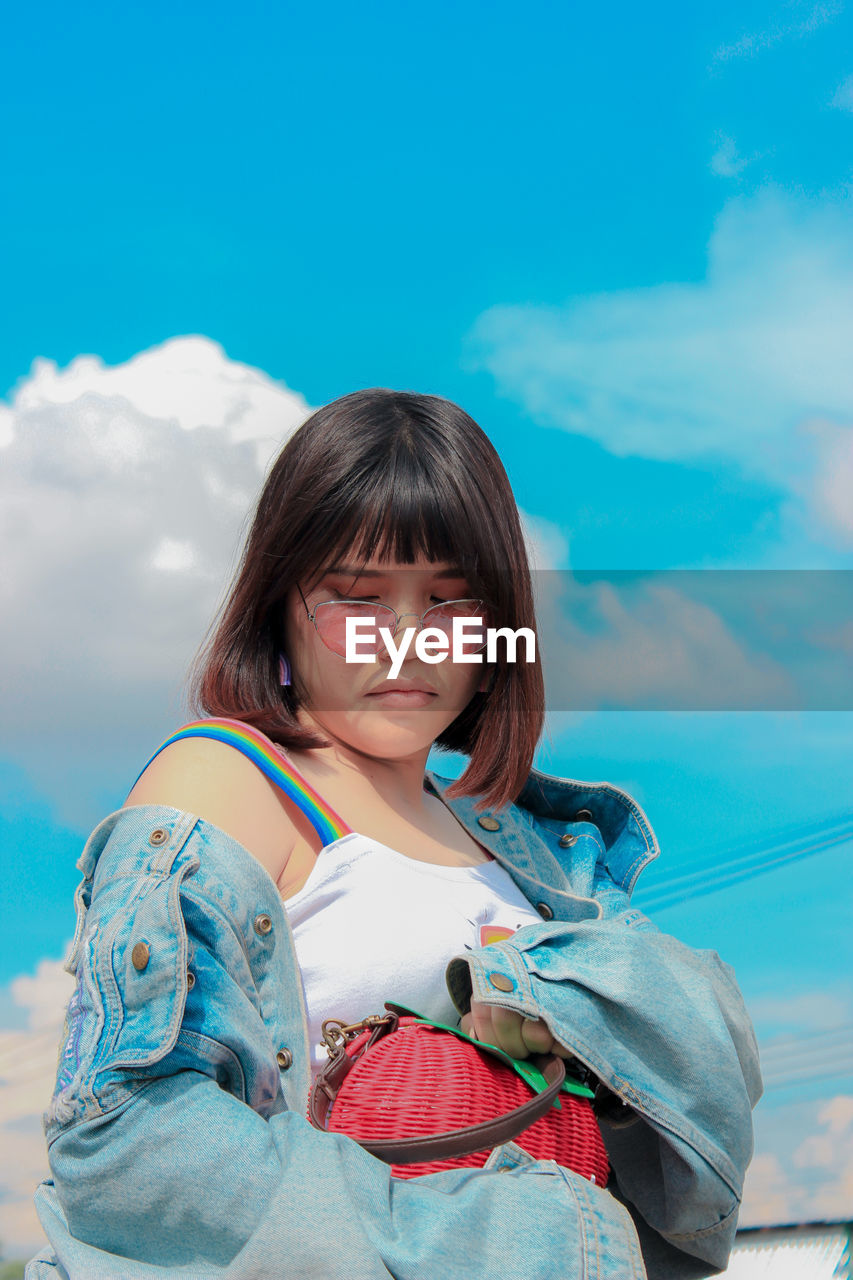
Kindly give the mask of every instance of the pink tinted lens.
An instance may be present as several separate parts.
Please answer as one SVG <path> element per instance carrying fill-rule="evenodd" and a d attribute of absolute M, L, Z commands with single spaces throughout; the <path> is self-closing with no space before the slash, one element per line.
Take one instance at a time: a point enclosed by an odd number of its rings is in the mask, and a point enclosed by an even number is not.
<path fill-rule="evenodd" d="M 346 656 L 346 623 L 348 617 L 357 619 L 367 625 L 361 628 L 357 640 L 357 651 L 361 656 L 375 655 L 386 650 L 379 632 L 380 627 L 394 628 L 395 614 L 390 608 L 379 604 L 342 602 L 326 602 L 317 606 L 314 617 L 316 628 L 326 646 L 334 652 L 342 656 Z"/>
<path fill-rule="evenodd" d="M 433 607 L 424 614 L 422 626 L 437 628 L 447 634 L 452 643 L 454 619 L 470 620 L 460 646 L 462 653 L 466 655 L 476 653 L 485 647 L 486 641 L 485 630 L 488 624 L 487 613 L 483 603 L 476 600 L 449 601 Z M 479 627 L 472 625 L 476 620 L 480 623 Z"/>

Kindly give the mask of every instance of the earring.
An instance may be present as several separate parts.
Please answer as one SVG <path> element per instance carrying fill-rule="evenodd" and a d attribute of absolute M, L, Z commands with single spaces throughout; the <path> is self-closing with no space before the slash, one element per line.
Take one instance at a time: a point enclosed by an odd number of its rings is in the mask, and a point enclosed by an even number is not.
<path fill-rule="evenodd" d="M 285 687 L 291 685 L 291 670 L 289 662 L 285 654 L 282 651 L 279 655 L 279 676 L 281 686 Z"/>

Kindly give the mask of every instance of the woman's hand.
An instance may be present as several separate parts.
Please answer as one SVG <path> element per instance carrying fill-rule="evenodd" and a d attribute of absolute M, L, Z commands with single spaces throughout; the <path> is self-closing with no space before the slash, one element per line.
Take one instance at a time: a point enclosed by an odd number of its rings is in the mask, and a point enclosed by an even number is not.
<path fill-rule="evenodd" d="M 514 1011 L 471 1000 L 470 1011 L 461 1018 L 460 1030 L 473 1038 L 498 1047 L 514 1058 L 525 1058 L 532 1054 L 542 1054 L 551 1053 L 567 1059 L 573 1055 L 555 1040 L 543 1019 L 530 1019 Z"/>

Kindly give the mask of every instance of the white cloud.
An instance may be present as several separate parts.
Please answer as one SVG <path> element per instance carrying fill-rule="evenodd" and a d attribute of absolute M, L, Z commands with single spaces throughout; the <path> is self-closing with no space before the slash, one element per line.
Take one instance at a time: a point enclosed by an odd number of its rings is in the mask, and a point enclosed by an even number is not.
<path fill-rule="evenodd" d="M 790 521 L 801 518 L 807 501 L 810 521 L 819 520 L 834 541 L 853 542 L 844 484 L 832 478 L 849 467 L 849 424 L 853 417 L 853 226 L 848 205 L 806 208 L 769 189 L 752 199 L 733 198 L 720 213 L 709 245 L 707 277 L 700 283 L 666 284 L 574 299 L 561 306 L 495 306 L 480 315 L 469 337 L 469 369 L 491 371 L 500 394 L 513 399 L 538 422 L 591 438 L 616 455 L 709 465 L 725 463 L 774 484 L 791 500 Z M 818 420 L 821 430 L 798 428 Z"/>
<path fill-rule="evenodd" d="M 844 111 L 853 112 L 853 74 L 847 76 L 837 88 L 831 100 L 831 106 Z"/>
<path fill-rule="evenodd" d="M 853 1096 L 847 1095 L 839 1095 L 826 1102 L 821 1108 L 818 1114 L 819 1121 L 828 1127 L 829 1132 L 832 1137 L 838 1137 L 853 1130 Z"/>
<path fill-rule="evenodd" d="M 150 564 L 153 569 L 168 573 L 187 573 L 196 566 L 199 556 L 199 549 L 189 541 L 170 538 L 163 538 L 154 551 L 151 558 Z"/>
<path fill-rule="evenodd" d="M 766 996 L 753 999 L 750 1003 L 750 1013 L 760 1039 L 769 1043 L 778 1037 L 830 1030 L 853 1020 L 853 1008 L 849 991 L 845 988 L 838 991 L 828 990 L 808 990 L 795 995 L 789 993 L 776 996 Z"/>
<path fill-rule="evenodd" d="M 726 178 L 733 178 L 738 176 L 748 167 L 772 152 L 773 149 L 755 152 L 749 155 L 742 155 L 736 142 L 732 137 L 718 130 L 714 139 L 714 147 L 709 164 L 710 171 L 716 176 Z"/>
<path fill-rule="evenodd" d="M 607 579 L 580 583 L 567 574 L 550 574 L 537 576 L 537 618 L 542 647 L 549 706 L 562 709 L 593 709 L 597 705 L 675 709 L 700 705 L 712 709 L 789 705 L 797 699 L 796 687 L 789 673 L 767 656 L 751 652 L 712 607 L 655 578 L 617 589 Z"/>
<path fill-rule="evenodd" d="M 106 366 L 98 356 L 81 355 L 61 371 L 53 361 L 39 358 L 14 394 L 13 414 L 27 414 L 38 409 L 75 406 L 76 427 L 85 431 L 87 414 L 84 407 L 91 399 L 130 406 L 130 417 L 112 420 L 110 431 L 115 447 L 113 461 L 121 469 L 141 460 L 148 449 L 143 419 L 176 425 L 186 432 L 205 428 L 220 429 L 229 443 L 252 443 L 259 466 L 264 467 L 286 436 L 306 417 L 310 409 L 302 397 L 282 386 L 260 370 L 227 358 L 219 345 L 202 335 L 176 338 L 142 352 L 119 366 Z M 102 424 L 94 404 L 91 422 L 96 429 Z M 100 454 L 105 461 L 109 452 L 102 432 Z"/>
<path fill-rule="evenodd" d="M 735 141 L 727 135 L 719 134 L 716 139 L 715 146 L 710 163 L 710 169 L 716 176 L 727 177 L 735 177 L 748 166 L 750 160 L 740 155 Z"/>
<path fill-rule="evenodd" d="M 532 571 L 555 570 L 569 568 L 569 544 L 564 530 L 554 523 L 544 518 L 519 510 L 528 557 Z"/>
<path fill-rule="evenodd" d="M 756 1114 L 756 1154 L 747 1172 L 740 1221 L 740 1226 L 758 1226 L 849 1219 L 853 1205 L 853 1095 L 842 1094 L 829 1098 L 796 1099 L 769 1110 L 762 1101 Z"/>
<path fill-rule="evenodd" d="M 808 1170 L 815 1174 L 824 1176 L 817 1184 L 823 1183 L 835 1202 L 839 1191 L 846 1187 L 844 1214 L 848 1216 L 853 1202 L 850 1193 L 853 1189 L 853 1100 L 851 1095 L 837 1095 L 818 1108 L 816 1119 L 821 1128 L 804 1139 L 793 1152 L 792 1163 L 796 1169 Z"/>
<path fill-rule="evenodd" d="M 0 1239 L 8 1255 L 29 1256 L 45 1243 L 31 1198 L 38 1182 L 50 1174 L 41 1119 L 53 1092 L 66 1005 L 73 991 L 74 979 L 64 970 L 63 961 L 43 959 L 33 973 L 18 975 L 0 994 L 0 1008 L 15 1005 L 25 1010 L 26 1029 L 0 1029 L 0 1143 L 5 1157 L 0 1165 Z"/>
<path fill-rule="evenodd" d="M 808 483 L 803 484 L 796 477 L 795 488 L 802 493 L 809 505 L 814 519 L 822 522 L 841 547 L 853 544 L 853 422 L 840 423 L 824 420 L 810 420 L 801 424 L 801 431 L 812 438 L 815 461 L 813 473 Z"/>
<path fill-rule="evenodd" d="M 58 1032 L 62 1025 L 66 1006 L 74 988 L 74 979 L 65 969 L 63 960 L 41 959 L 35 973 L 18 975 L 8 986 L 13 1002 L 27 1011 L 27 1027 L 30 1032 Z"/>
<path fill-rule="evenodd" d="M 741 1226 L 778 1224 L 798 1221 L 800 1213 L 799 1204 L 801 1200 L 800 1189 L 791 1179 L 779 1158 L 772 1154 L 756 1154 L 747 1173 L 739 1222 Z"/>
<path fill-rule="evenodd" d="M 713 55 L 713 63 L 724 63 L 737 59 L 753 56 L 787 39 L 798 39 L 808 35 L 829 23 L 843 11 L 843 0 L 822 0 L 818 3 L 805 4 L 800 0 L 794 0 L 793 4 L 789 3 L 787 7 L 794 12 L 793 19 L 786 22 L 777 22 L 764 29 L 745 34 L 730 44 L 720 46 Z"/>
<path fill-rule="evenodd" d="M 814 1220 L 836 1221 L 849 1221 L 853 1204 L 853 1164 L 848 1157 L 846 1166 L 828 1180 L 819 1198 L 814 1203 L 820 1206 L 819 1217 L 816 1213 Z M 847 1144 L 848 1152 L 851 1145 L 849 1138 Z"/>
<path fill-rule="evenodd" d="M 797 1148 L 793 1155 L 793 1165 L 798 1168 L 827 1168 L 832 1165 L 836 1152 L 833 1144 L 828 1135 L 823 1134 L 810 1136 Z"/>
<path fill-rule="evenodd" d="M 218 344 L 201 337 L 176 338 L 111 368 L 93 356 L 80 356 L 65 369 L 40 359 L 0 411 L 0 532 L 7 550 L 0 590 L 0 624 L 6 668 L 17 674 L 7 691 L 2 728 L 9 742 L 18 736 L 18 758 L 46 732 L 54 743 L 65 743 L 83 727 L 94 736 L 106 725 L 139 727 L 163 713 L 212 617 L 267 463 L 311 410 L 302 397 L 260 371 L 228 359 Z"/>
<path fill-rule="evenodd" d="M 46 1146 L 39 1118 L 33 1117 L 29 1122 L 6 1124 L 0 1123 L 0 1146 L 3 1152 L 3 1160 L 0 1166 L 0 1238 L 5 1256 L 9 1258 L 30 1258 L 45 1246 L 46 1240 L 33 1205 L 33 1194 L 39 1182 L 50 1175 Z"/>

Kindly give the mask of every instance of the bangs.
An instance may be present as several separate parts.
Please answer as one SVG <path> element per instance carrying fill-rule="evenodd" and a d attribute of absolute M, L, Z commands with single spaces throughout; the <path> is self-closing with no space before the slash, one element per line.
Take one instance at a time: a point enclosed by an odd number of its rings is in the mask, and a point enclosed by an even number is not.
<path fill-rule="evenodd" d="M 327 526 L 325 537 L 311 539 L 321 555 L 311 567 L 311 573 L 320 575 L 329 564 L 345 560 L 362 565 L 373 557 L 412 565 L 419 557 L 458 565 L 464 574 L 479 582 L 483 567 L 493 559 L 487 547 L 479 545 L 471 505 L 443 471 L 422 464 L 406 450 L 398 454 L 392 469 L 380 461 L 355 484 L 350 476 L 345 491 L 329 498 L 329 509 L 336 512 L 334 523 Z"/>

